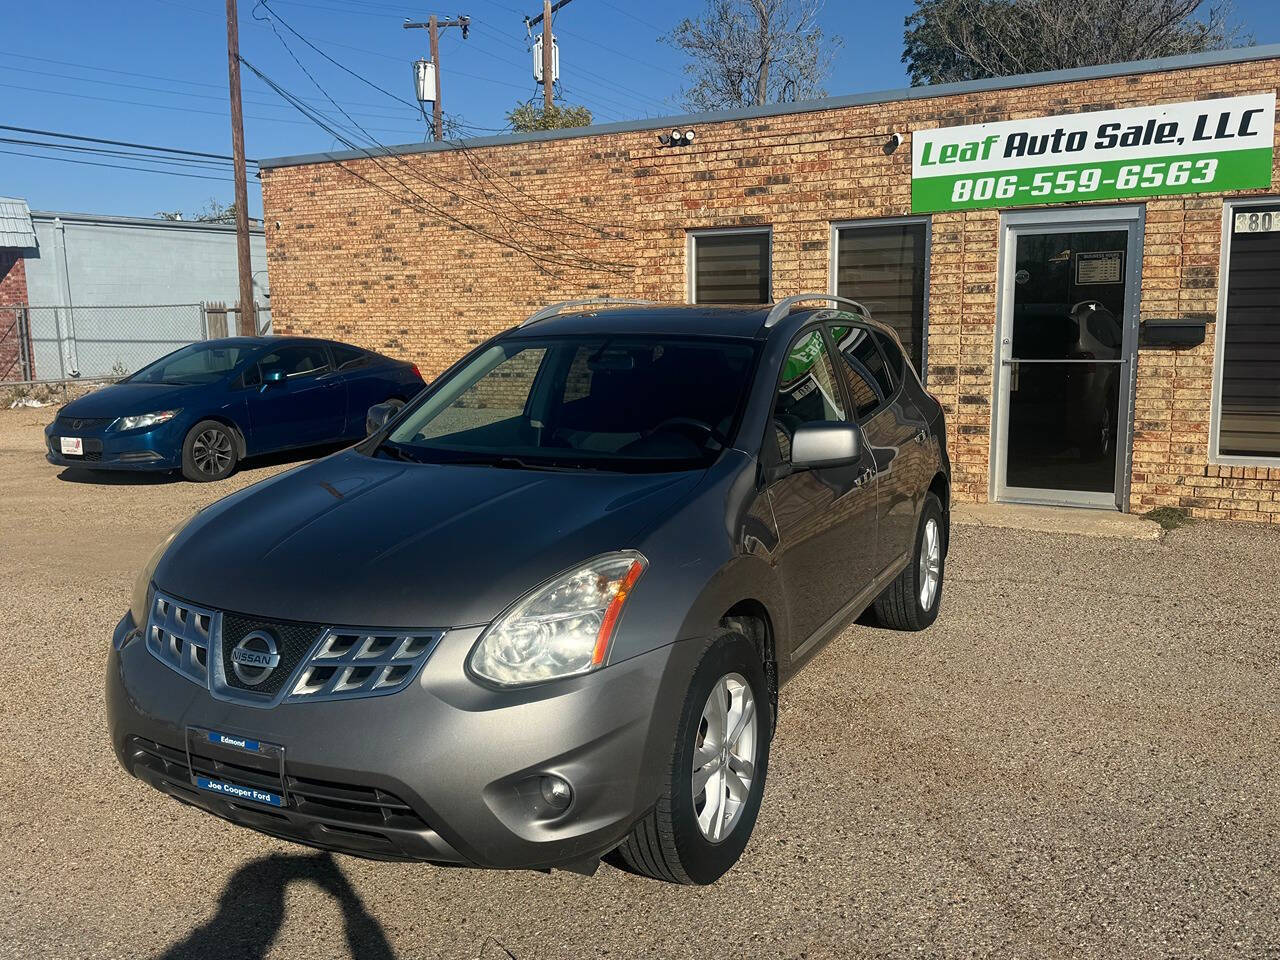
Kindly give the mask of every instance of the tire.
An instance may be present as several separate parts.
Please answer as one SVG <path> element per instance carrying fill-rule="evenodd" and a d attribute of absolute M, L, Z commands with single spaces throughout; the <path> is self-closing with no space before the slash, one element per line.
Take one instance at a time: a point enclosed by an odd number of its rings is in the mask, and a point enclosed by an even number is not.
<path fill-rule="evenodd" d="M 771 712 L 764 670 L 757 650 L 747 638 L 730 630 L 721 630 L 713 636 L 694 672 L 684 702 L 663 790 L 654 809 L 636 824 L 617 852 L 629 869 L 657 880 L 686 884 L 710 884 L 737 862 L 751 835 L 758 814 L 767 773 Z M 738 722 L 741 710 L 753 705 L 753 718 L 747 722 L 737 742 L 740 749 L 754 757 L 746 767 L 740 754 L 730 762 L 732 781 L 721 772 L 725 750 L 716 753 L 709 723 L 718 723 L 711 698 L 729 692 L 726 725 Z M 697 797 L 693 791 L 695 759 L 701 744 L 707 747 L 706 786 Z M 718 790 L 728 790 L 736 781 L 739 794 L 745 779 L 746 793 L 736 798 L 728 791 L 717 810 L 707 810 Z"/>
<path fill-rule="evenodd" d="M 936 495 L 931 492 L 926 495 L 916 536 L 912 560 L 873 603 L 875 619 L 881 626 L 899 630 L 918 631 L 926 629 L 936 620 L 941 604 L 945 569 L 946 531 L 941 504 Z M 932 569 L 936 577 L 932 591 L 925 591 L 926 578 Z M 933 546 L 930 562 L 930 536 Z"/>
<path fill-rule="evenodd" d="M 184 441 L 182 453 L 182 473 L 185 478 L 194 482 L 208 482 L 224 479 L 233 473 L 238 463 L 238 440 L 233 428 L 219 421 L 203 420 L 191 428 Z"/>

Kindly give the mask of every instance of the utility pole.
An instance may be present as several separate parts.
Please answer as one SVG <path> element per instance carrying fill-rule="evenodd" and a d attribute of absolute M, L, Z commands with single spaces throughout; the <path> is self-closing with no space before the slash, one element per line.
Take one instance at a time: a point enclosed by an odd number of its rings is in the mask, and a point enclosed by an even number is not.
<path fill-rule="evenodd" d="M 433 13 L 426 22 L 405 22 L 402 26 L 406 29 L 424 28 L 428 30 L 431 62 L 434 68 L 435 78 L 435 96 L 433 104 L 433 139 L 439 141 L 443 139 L 443 116 L 441 90 L 441 71 L 439 55 L 439 35 L 441 30 L 450 27 L 460 27 L 464 41 L 468 36 L 470 20 L 468 16 L 463 15 L 451 20 L 441 20 Z"/>
<path fill-rule="evenodd" d="M 227 40 L 234 182 L 239 290 L 238 331 L 241 335 L 256 335 L 256 313 L 253 302 L 246 170 L 238 44 L 237 0 L 226 0 Z"/>
<path fill-rule="evenodd" d="M 551 0 L 543 0 L 543 12 L 535 17 L 525 19 L 526 28 L 531 31 L 534 26 L 542 23 L 542 72 L 544 92 L 544 113 L 549 113 L 554 105 L 554 42 L 552 32 L 552 14 L 568 4 L 572 0 L 559 0 L 553 4 Z"/>

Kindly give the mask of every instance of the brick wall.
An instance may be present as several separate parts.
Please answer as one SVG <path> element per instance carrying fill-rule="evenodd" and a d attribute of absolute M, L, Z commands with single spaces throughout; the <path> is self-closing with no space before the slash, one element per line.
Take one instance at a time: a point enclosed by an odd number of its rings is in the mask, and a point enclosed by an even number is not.
<path fill-rule="evenodd" d="M 595 293 L 685 301 L 687 229 L 768 224 L 773 228 L 773 295 L 828 289 L 831 222 L 910 214 L 911 129 L 1171 102 L 1272 90 L 1280 86 L 1280 60 L 1256 62 L 826 110 L 771 118 L 698 124 L 696 145 L 681 149 L 661 148 L 654 130 L 265 169 L 262 180 L 276 330 L 332 336 L 416 361 L 430 378 L 470 348 L 550 301 Z M 999 219 L 994 210 L 933 215 L 927 383 L 947 409 L 957 499 L 987 499 Z M 1204 516 L 1280 520 L 1280 469 L 1227 469 L 1207 463 L 1214 326 L 1204 345 L 1187 351 L 1141 349 L 1138 362 L 1131 509 L 1180 504 Z M 1142 316 L 1215 315 L 1222 197 L 1203 196 L 1148 200 L 1141 307 Z M 882 148 L 892 131 L 906 134 L 906 143 L 890 155 Z"/>
<path fill-rule="evenodd" d="M 0 250 L 0 382 L 24 379 L 20 361 L 20 348 L 17 311 L 14 307 L 27 304 L 27 289 L 24 260 L 18 251 L 10 250 Z M 30 351 L 28 342 L 28 357 Z"/>

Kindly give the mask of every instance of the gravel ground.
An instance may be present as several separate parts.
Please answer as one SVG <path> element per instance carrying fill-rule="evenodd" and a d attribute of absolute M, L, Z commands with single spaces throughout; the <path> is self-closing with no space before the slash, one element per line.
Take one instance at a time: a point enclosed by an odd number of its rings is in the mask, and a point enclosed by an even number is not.
<path fill-rule="evenodd" d="M 260 465 L 222 484 L 80 482 L 42 461 L 40 431 L 49 410 L 0 411 L 0 635 L 7 639 L 0 717 L 0 844 L 7 853 L 0 893 L 0 956 L 175 957 L 308 956 L 522 958 L 601 956 L 1280 956 L 1279 872 L 1280 644 L 1275 633 L 1280 532 L 1199 523 L 1154 542 L 1091 539 L 977 528 L 956 530 L 941 619 L 921 636 L 853 626 L 786 689 L 762 815 L 741 864 L 713 888 L 660 885 L 604 866 L 595 877 L 466 871 L 328 857 L 232 827 L 153 792 L 119 770 L 105 738 L 102 671 L 110 630 L 125 606 L 134 572 L 170 526 L 212 499 L 285 467 Z"/>

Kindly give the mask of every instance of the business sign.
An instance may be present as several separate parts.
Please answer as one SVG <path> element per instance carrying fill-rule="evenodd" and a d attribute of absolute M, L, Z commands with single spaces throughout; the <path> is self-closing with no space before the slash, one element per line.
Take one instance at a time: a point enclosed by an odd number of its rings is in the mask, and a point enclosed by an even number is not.
<path fill-rule="evenodd" d="M 1262 188 L 1271 185 L 1276 95 L 1274 91 L 1265 94 L 917 131 L 913 131 L 912 211 L 918 213 L 961 209 L 1005 207 Z"/>

